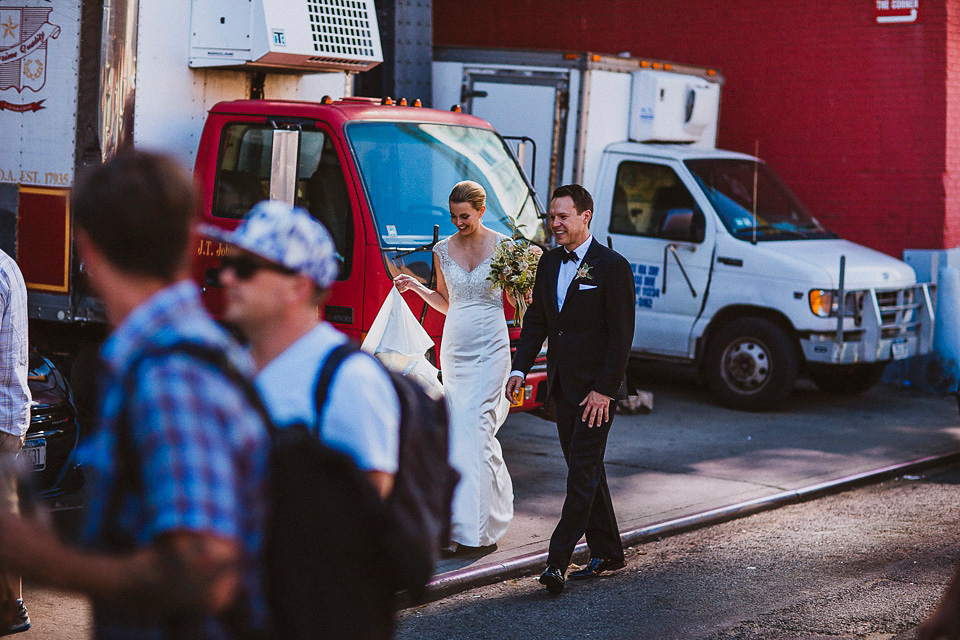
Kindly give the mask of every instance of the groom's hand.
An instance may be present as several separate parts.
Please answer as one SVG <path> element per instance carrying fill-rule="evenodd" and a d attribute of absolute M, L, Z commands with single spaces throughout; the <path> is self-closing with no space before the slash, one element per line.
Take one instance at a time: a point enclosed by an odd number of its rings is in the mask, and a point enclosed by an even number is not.
<path fill-rule="evenodd" d="M 513 403 L 518 392 L 523 388 L 524 378 L 520 376 L 511 376 L 508 380 L 506 385 L 505 394 L 509 402 Z"/>
<path fill-rule="evenodd" d="M 594 391 L 591 391 L 585 399 L 579 405 L 585 407 L 581 420 L 590 428 L 601 425 L 609 420 L 609 406 L 611 398 Z"/>

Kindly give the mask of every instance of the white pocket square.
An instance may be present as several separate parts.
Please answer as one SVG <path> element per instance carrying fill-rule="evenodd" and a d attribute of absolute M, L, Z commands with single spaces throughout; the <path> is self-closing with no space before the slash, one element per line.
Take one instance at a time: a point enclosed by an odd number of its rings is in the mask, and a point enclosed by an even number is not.
<path fill-rule="evenodd" d="M 579 286 L 579 290 L 588 290 L 597 288 L 597 285 L 581 284 Z"/>

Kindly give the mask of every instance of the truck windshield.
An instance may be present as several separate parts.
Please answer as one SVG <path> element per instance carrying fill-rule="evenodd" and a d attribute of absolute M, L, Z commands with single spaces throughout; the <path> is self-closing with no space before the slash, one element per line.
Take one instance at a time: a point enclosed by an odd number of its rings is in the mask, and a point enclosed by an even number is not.
<path fill-rule="evenodd" d="M 346 126 L 346 133 L 355 155 L 384 249 L 412 248 L 431 243 L 437 225 L 440 239 L 456 232 L 450 218 L 448 196 L 454 185 L 461 180 L 474 180 L 483 186 L 487 194 L 484 225 L 512 237 L 514 225 L 528 239 L 541 242 L 545 239 L 534 198 L 502 139 L 493 131 L 462 126 L 422 123 L 388 122 L 356 122 Z"/>
<path fill-rule="evenodd" d="M 697 159 L 684 162 L 720 217 L 727 230 L 735 237 L 746 240 L 755 237 L 759 241 L 769 241 L 836 238 L 836 234 L 823 227 L 772 170 L 762 163 L 750 160 L 728 159 Z"/>

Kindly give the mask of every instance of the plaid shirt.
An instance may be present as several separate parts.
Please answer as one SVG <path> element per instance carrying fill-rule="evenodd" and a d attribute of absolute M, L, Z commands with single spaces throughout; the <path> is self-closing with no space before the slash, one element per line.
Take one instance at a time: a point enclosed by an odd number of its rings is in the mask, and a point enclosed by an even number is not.
<path fill-rule="evenodd" d="M 9 255 L 0 250 L 0 432 L 22 437 L 26 434 L 29 425 L 31 395 L 28 386 L 28 345 L 27 294 L 23 278 L 17 264 Z"/>
<path fill-rule="evenodd" d="M 127 491 L 116 519 L 116 529 L 143 548 L 165 533 L 187 531 L 214 535 L 241 543 L 243 558 L 243 611 L 249 612 L 254 628 L 265 625 L 266 607 L 260 584 L 258 568 L 265 524 L 268 433 L 240 390 L 213 367 L 192 357 L 176 353 L 143 360 L 137 368 L 133 396 L 124 398 L 124 386 L 132 365 L 146 349 L 186 341 L 224 348 L 243 372 L 253 372 L 250 358 L 209 318 L 201 304 L 196 286 L 187 280 L 161 290 L 129 315 L 103 345 L 101 353 L 104 364 L 101 386 L 99 426 L 79 452 L 87 480 L 87 521 L 83 535 L 88 544 L 109 550 L 101 535 L 111 488 L 117 471 L 114 459 L 118 415 L 126 409 L 134 447 L 138 450 L 143 492 Z M 168 628 L 117 622 L 116 609 L 97 605 L 94 616 L 97 638 L 169 638 Z M 222 625 L 210 616 L 188 632 L 190 638 L 231 638 Z"/>

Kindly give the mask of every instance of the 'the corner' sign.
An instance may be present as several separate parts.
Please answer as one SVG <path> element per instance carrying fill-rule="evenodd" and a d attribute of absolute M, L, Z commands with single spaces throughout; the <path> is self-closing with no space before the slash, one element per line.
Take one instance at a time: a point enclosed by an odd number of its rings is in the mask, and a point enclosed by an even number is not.
<path fill-rule="evenodd" d="M 913 23 L 917 21 L 919 12 L 919 0 L 873 0 L 875 9 L 875 18 L 877 23 L 882 24 Z"/>

